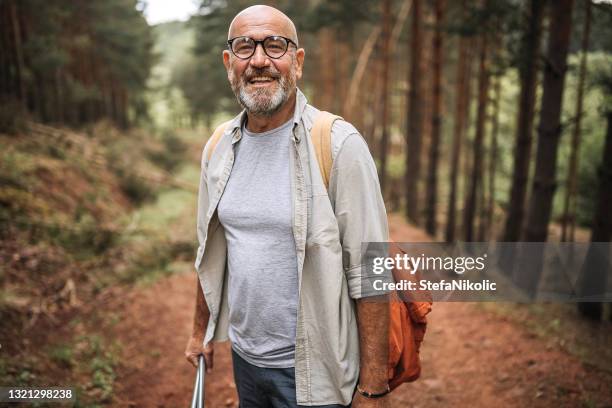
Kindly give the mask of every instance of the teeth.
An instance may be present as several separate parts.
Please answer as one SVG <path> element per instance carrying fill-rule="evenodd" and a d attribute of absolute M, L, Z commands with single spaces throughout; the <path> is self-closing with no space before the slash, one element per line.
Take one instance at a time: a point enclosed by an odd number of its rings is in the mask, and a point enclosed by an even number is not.
<path fill-rule="evenodd" d="M 272 80 L 272 78 L 268 77 L 255 77 L 251 79 L 251 82 L 267 82 Z"/>

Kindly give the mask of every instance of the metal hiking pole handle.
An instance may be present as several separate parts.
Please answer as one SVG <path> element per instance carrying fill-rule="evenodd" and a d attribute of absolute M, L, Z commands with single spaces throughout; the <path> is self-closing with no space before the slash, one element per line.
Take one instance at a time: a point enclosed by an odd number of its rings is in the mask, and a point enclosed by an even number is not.
<path fill-rule="evenodd" d="M 196 370 L 196 376 L 191 404 L 191 408 L 204 408 L 204 387 L 205 367 L 205 363 L 204 356 L 201 354 L 198 359 L 198 366 Z"/>

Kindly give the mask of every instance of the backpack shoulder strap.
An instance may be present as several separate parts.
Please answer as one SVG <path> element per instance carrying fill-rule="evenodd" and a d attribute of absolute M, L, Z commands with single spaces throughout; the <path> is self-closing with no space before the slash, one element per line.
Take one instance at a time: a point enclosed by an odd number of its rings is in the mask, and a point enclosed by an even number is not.
<path fill-rule="evenodd" d="M 210 160 L 211 157 L 216 147 L 216 146 L 224 133 L 225 130 L 230 123 L 231 121 L 232 120 L 225 122 L 218 126 L 217 127 L 213 133 L 213 134 L 210 139 L 210 143 L 209 148 L 207 152 L 207 160 Z"/>
<path fill-rule="evenodd" d="M 323 179 L 326 189 L 328 188 L 330 179 L 333 160 L 331 148 L 331 131 L 334 121 L 343 118 L 325 111 L 320 111 L 316 117 L 311 132 L 311 138 L 317 158 L 321 175 Z"/>

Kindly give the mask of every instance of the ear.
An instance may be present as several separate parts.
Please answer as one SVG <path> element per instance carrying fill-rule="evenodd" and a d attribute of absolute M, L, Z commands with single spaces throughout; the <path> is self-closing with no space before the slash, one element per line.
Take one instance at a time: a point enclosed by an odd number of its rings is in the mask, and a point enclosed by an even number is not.
<path fill-rule="evenodd" d="M 297 63 L 296 72 L 296 77 L 298 80 L 302 78 L 303 67 L 305 55 L 305 50 L 302 48 L 300 48 L 296 50 L 296 65 Z"/>
<path fill-rule="evenodd" d="M 224 50 L 223 53 L 223 63 L 227 71 L 229 71 L 229 67 L 230 53 L 228 50 Z"/>

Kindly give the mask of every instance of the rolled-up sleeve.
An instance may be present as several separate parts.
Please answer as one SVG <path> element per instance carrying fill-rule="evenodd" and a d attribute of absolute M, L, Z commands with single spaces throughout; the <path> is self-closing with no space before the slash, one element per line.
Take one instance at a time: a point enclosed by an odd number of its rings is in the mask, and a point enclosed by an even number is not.
<path fill-rule="evenodd" d="M 383 199 L 380 188 L 376 166 L 365 141 L 353 126 L 343 121 L 336 121 L 331 132 L 348 132 L 348 136 L 343 141 L 335 155 L 330 180 L 329 191 L 339 228 L 343 257 L 343 264 L 347 279 L 351 298 L 356 299 L 384 294 L 388 290 L 376 290 L 373 284 L 374 280 L 388 281 L 390 273 L 384 276 L 372 274 L 371 268 L 365 268 L 364 246 L 371 242 L 381 243 L 388 241 L 388 223 Z M 383 249 L 377 249 L 381 256 L 386 256 Z M 374 245 L 374 249 L 387 246 Z"/>

